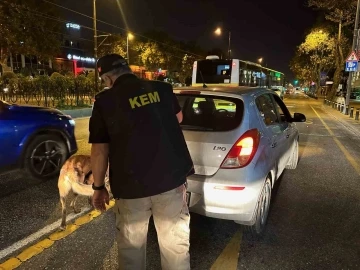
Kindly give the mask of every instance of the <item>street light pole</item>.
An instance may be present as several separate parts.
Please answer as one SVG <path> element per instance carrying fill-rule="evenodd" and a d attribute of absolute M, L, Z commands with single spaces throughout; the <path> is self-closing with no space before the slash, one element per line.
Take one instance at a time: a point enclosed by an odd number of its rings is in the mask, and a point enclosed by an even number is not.
<path fill-rule="evenodd" d="M 359 49 L 358 46 L 358 39 L 359 37 L 358 32 L 359 20 L 360 4 L 360 0 L 358 0 L 357 5 L 356 17 L 354 29 L 353 40 L 352 47 L 352 51 L 356 51 Z M 349 72 L 349 74 L 347 84 L 347 88 L 346 99 L 343 113 L 345 114 L 346 112 L 346 107 L 349 106 L 352 83 L 353 72 Z"/>
<path fill-rule="evenodd" d="M 229 35 L 228 40 L 229 38 L 228 47 L 228 55 L 230 60 L 231 58 L 231 31 L 229 31 Z"/>
<path fill-rule="evenodd" d="M 230 60 L 231 57 L 231 31 L 228 31 L 228 56 Z M 220 36 L 222 33 L 222 31 L 220 27 L 219 27 L 213 32 L 217 35 Z"/>
<path fill-rule="evenodd" d="M 128 65 L 130 65 L 129 58 L 129 41 L 133 39 L 134 37 L 134 35 L 130 32 L 128 33 L 127 34 L 127 45 L 126 49 L 127 51 L 127 59 Z"/>
<path fill-rule="evenodd" d="M 262 57 L 258 59 L 258 61 L 260 65 L 260 78 L 259 83 L 260 85 L 258 86 L 262 87 L 262 72 L 263 74 L 262 69 L 262 64 L 263 58 Z"/>
<path fill-rule="evenodd" d="M 128 65 L 130 65 L 129 58 L 129 34 L 127 34 L 127 59 Z"/>
<path fill-rule="evenodd" d="M 95 91 L 97 94 L 98 90 L 98 85 L 99 75 L 97 67 L 97 63 L 98 57 L 97 52 L 98 48 L 97 41 L 97 20 L 96 13 L 97 15 L 96 8 L 96 0 L 93 0 L 93 19 L 94 37 L 94 49 L 95 67 Z"/>

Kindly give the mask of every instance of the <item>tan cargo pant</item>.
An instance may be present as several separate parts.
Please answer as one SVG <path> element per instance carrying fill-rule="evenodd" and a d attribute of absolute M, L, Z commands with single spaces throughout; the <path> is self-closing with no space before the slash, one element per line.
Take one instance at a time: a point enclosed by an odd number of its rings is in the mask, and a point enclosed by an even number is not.
<path fill-rule="evenodd" d="M 117 236 L 119 267 L 122 270 L 146 270 L 146 247 L 149 219 L 152 214 L 157 232 L 161 256 L 161 265 L 163 270 L 190 270 L 189 240 L 190 232 L 189 226 L 190 220 L 190 216 L 186 201 L 186 189 L 185 185 L 181 185 L 180 187 L 158 195 L 139 199 L 117 199 L 115 205 Z"/>

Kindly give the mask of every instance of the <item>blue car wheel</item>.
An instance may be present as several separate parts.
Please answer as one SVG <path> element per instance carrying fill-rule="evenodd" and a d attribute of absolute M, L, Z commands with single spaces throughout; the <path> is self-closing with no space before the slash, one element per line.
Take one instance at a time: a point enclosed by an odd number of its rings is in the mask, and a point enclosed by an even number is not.
<path fill-rule="evenodd" d="M 62 166 L 66 160 L 68 156 L 68 150 L 66 145 L 63 139 L 55 135 L 50 134 L 48 135 L 41 135 L 37 136 L 31 141 L 26 150 L 24 158 L 24 168 L 33 178 L 45 180 L 46 179 L 50 179 L 56 177 L 59 173 Z"/>

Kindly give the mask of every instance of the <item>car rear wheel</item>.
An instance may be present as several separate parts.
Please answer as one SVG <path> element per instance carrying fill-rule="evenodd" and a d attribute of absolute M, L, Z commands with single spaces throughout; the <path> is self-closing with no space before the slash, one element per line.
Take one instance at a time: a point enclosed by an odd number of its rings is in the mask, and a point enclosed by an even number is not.
<path fill-rule="evenodd" d="M 28 146 L 25 153 L 24 162 L 24 168 L 27 173 L 33 178 L 44 180 L 53 178 L 57 176 L 62 166 L 66 160 L 68 156 L 68 150 L 64 141 L 59 137 L 55 135 L 39 135 L 32 140 Z"/>
<path fill-rule="evenodd" d="M 270 207 L 271 197 L 271 192 L 272 190 L 270 177 L 268 176 L 263 187 L 261 195 L 258 204 L 256 215 L 256 219 L 254 225 L 250 226 L 244 226 L 245 232 L 244 236 L 248 239 L 256 239 L 262 237 L 265 229 L 268 216 Z"/>
<path fill-rule="evenodd" d="M 298 146 L 298 142 L 296 139 L 294 149 L 291 157 L 288 164 L 286 165 L 286 169 L 296 169 L 298 162 L 299 155 L 298 152 L 299 151 Z"/>

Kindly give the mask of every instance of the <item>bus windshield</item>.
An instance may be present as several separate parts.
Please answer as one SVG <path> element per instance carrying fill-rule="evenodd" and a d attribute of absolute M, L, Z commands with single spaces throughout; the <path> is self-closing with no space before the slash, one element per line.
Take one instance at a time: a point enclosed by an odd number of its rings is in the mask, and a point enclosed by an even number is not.
<path fill-rule="evenodd" d="M 230 60 L 202 60 L 197 62 L 197 66 L 196 83 L 204 83 L 213 84 L 226 83 L 230 83 L 232 67 L 232 61 Z"/>

